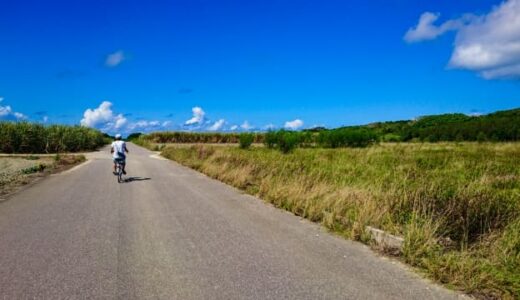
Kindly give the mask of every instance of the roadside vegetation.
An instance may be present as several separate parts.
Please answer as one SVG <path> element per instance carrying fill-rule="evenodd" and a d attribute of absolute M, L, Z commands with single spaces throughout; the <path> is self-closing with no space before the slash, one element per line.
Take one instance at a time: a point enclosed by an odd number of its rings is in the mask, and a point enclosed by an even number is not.
<path fill-rule="evenodd" d="M 520 108 L 476 116 L 457 114 L 426 116 L 413 120 L 379 123 L 330 129 L 320 127 L 301 131 L 274 131 L 247 134 L 221 133 L 159 132 L 136 137 L 136 143 L 157 151 L 162 151 L 162 155 L 264 199 L 279 207 L 316 222 L 349 238 L 370 243 L 370 235 L 365 231 L 366 226 L 376 227 L 405 238 L 404 248 L 398 255 L 406 262 L 422 270 L 435 280 L 483 298 L 520 299 L 520 143 L 512 143 L 520 140 Z M 239 147 L 218 147 L 207 143 L 216 144 L 239 143 Z M 261 143 L 266 147 L 250 147 L 247 142 L 252 135 L 255 144 Z M 181 147 L 173 144 L 196 144 Z"/>
<path fill-rule="evenodd" d="M 11 193 L 21 186 L 29 183 L 36 179 L 49 174 L 63 170 L 82 162 L 86 160 L 83 155 L 49 155 L 39 156 L 31 155 L 29 156 L 15 155 L 9 156 L 0 156 L 0 201 L 3 201 L 2 196 Z"/>
<path fill-rule="evenodd" d="M 210 143 L 215 144 L 238 143 L 240 138 L 240 133 L 217 133 L 181 132 L 170 132 L 166 131 L 164 132 L 156 132 L 144 135 L 139 133 L 135 133 L 128 136 L 128 139 L 134 142 L 163 144 L 172 143 L 184 143 L 188 144 L 199 143 Z M 254 134 L 254 143 L 262 143 L 263 134 Z"/>
<path fill-rule="evenodd" d="M 97 130 L 80 126 L 75 126 L 55 125 L 45 126 L 41 124 L 25 122 L 0 122 L 0 153 L 52 153 L 73 152 L 94 150 L 108 142 L 108 136 Z"/>
<path fill-rule="evenodd" d="M 404 237 L 405 243 L 400 255 L 403 260 L 424 271 L 435 280 L 478 296 L 506 298 L 520 298 L 520 143 L 382 143 L 375 146 L 337 149 L 321 148 L 293 148 L 289 151 L 275 151 L 274 148 L 287 149 L 275 136 L 266 134 L 266 147 L 255 147 L 245 150 L 235 147 L 219 147 L 208 145 L 197 145 L 181 147 L 170 146 L 163 149 L 162 155 L 234 186 L 305 218 L 321 223 L 328 228 L 349 238 L 369 243 L 369 237 L 364 226 L 373 226 Z"/>

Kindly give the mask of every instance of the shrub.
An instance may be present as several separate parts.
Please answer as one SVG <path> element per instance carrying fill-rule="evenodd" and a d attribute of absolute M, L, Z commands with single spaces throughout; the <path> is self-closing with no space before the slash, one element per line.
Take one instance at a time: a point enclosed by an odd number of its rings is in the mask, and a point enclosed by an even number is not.
<path fill-rule="evenodd" d="M 277 141 L 277 133 L 274 131 L 268 131 L 265 135 L 264 140 L 264 144 L 266 147 L 271 149 L 276 147 Z"/>
<path fill-rule="evenodd" d="M 239 147 L 242 149 L 247 149 L 250 147 L 254 140 L 254 134 L 250 133 L 241 133 L 239 137 Z"/>
<path fill-rule="evenodd" d="M 318 143 L 322 146 L 327 148 L 350 147 L 366 147 L 373 143 L 377 142 L 377 135 L 373 132 L 367 129 L 361 128 L 344 128 L 328 131 L 324 131 L 320 132 L 318 139 Z"/>
<path fill-rule="evenodd" d="M 282 153 L 286 154 L 290 152 L 295 148 L 298 146 L 299 142 L 298 133 L 281 130 L 281 131 L 278 132 L 277 137 L 277 141 L 278 147 Z"/>

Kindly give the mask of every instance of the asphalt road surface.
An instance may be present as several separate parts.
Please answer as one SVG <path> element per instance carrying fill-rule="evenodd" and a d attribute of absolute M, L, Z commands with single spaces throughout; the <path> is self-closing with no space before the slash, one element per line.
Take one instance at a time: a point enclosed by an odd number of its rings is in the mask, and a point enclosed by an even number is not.
<path fill-rule="evenodd" d="M 47 178 L 0 203 L 0 299 L 422 299 L 453 299 L 463 297 L 420 278 L 398 263 L 378 256 L 362 244 L 344 240 L 326 232 L 318 226 L 274 207 L 194 171 L 167 160 L 162 160 L 145 149 L 130 144 L 128 182 L 119 185 L 111 170 L 111 160 L 107 150 L 90 154 L 88 162 L 71 170 Z"/>

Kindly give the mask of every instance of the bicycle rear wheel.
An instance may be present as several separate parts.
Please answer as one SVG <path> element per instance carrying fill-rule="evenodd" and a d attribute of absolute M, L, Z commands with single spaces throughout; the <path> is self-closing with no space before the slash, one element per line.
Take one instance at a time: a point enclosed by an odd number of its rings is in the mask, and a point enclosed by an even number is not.
<path fill-rule="evenodd" d="M 118 164 L 117 171 L 117 173 L 118 183 L 122 183 L 123 182 L 122 173 L 122 168 L 121 164 Z"/>

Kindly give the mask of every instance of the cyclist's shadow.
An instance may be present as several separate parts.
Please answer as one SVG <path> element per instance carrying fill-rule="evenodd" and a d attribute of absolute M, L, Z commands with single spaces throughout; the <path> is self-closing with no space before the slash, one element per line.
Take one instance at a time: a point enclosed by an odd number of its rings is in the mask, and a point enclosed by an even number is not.
<path fill-rule="evenodd" d="M 131 177 L 127 177 L 123 179 L 123 182 L 127 183 L 137 181 L 142 181 L 151 180 L 151 178 L 149 177 L 145 177 L 133 176 Z"/>

